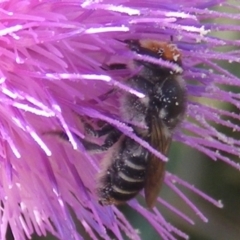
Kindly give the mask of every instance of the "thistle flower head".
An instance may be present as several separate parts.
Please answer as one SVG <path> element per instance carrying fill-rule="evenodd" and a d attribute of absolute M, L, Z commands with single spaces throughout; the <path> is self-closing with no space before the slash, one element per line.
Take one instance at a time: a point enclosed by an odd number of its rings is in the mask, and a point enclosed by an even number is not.
<path fill-rule="evenodd" d="M 108 230 L 118 239 L 123 239 L 123 231 L 132 239 L 140 239 L 141 235 L 133 228 L 125 217 L 115 206 L 103 207 L 98 203 L 95 191 L 96 176 L 99 171 L 101 156 L 91 155 L 86 152 L 73 133 L 80 138 L 85 138 L 80 118 L 86 118 L 107 122 L 138 142 L 165 162 L 167 158 L 134 134 L 119 113 L 119 97 L 124 91 L 141 97 L 143 94 L 131 88 L 124 83 L 135 72 L 128 70 L 107 70 L 106 66 L 112 63 L 124 63 L 132 59 L 148 61 L 183 72 L 188 92 L 188 105 L 185 119 L 175 133 L 172 139 L 190 146 L 207 155 L 214 160 L 221 160 L 238 169 L 239 164 L 231 160 L 231 156 L 239 156 L 239 140 L 218 131 L 218 126 L 223 126 L 238 132 L 240 128 L 234 122 L 240 118 L 237 114 L 219 108 L 218 103 L 227 103 L 239 109 L 239 94 L 229 90 L 225 86 L 239 87 L 240 80 L 219 64 L 223 62 L 234 63 L 240 61 L 239 51 L 234 48 L 240 45 L 239 40 L 229 40 L 225 34 L 220 37 L 213 37 L 210 33 L 221 33 L 239 31 L 239 25 L 213 23 L 216 19 L 239 20 L 239 14 L 212 10 L 216 5 L 229 9 L 234 8 L 223 0 L 168 1 L 120 0 L 113 1 L 107 0 L 44 1 L 34 0 L 7 0 L 0 3 L 0 102 L 0 136 L 0 159 L 1 239 L 5 238 L 8 223 L 16 240 L 30 238 L 34 231 L 39 235 L 45 235 L 47 230 L 60 239 L 84 239 L 77 231 L 70 212 L 70 208 L 74 209 L 76 216 L 92 239 L 111 239 Z M 152 39 L 171 43 L 171 37 L 180 50 L 182 61 L 182 69 L 175 63 L 140 55 L 129 49 L 123 41 L 129 39 Z M 187 239 L 187 235 L 166 221 L 157 208 L 149 211 L 142 207 L 135 199 L 128 204 L 149 221 L 164 240 L 180 238 Z M 165 178 L 165 184 L 177 194 L 204 222 L 208 219 L 197 207 L 177 186 L 181 185 L 217 206 L 222 207 L 220 203 L 171 173 L 167 172 Z M 193 220 L 160 197 L 158 202 L 191 224 Z M 45 134 L 45 132 L 63 130 L 67 135 L 71 144 L 62 143 L 56 137 Z M 115 94 L 105 95 L 113 90 Z"/>

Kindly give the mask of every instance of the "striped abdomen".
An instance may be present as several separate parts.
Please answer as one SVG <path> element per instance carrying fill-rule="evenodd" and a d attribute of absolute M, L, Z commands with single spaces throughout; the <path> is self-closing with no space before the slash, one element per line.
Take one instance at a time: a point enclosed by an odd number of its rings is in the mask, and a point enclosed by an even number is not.
<path fill-rule="evenodd" d="M 100 186 L 99 190 L 100 202 L 105 205 L 112 204 L 118 204 L 123 203 L 127 201 L 136 196 L 139 191 L 143 189 L 145 182 L 146 170 L 148 154 L 148 151 L 146 150 L 140 145 L 133 140 L 126 137 L 124 137 L 123 141 L 115 151 L 113 159 L 110 159 L 111 162 L 108 166 L 100 180 Z"/>

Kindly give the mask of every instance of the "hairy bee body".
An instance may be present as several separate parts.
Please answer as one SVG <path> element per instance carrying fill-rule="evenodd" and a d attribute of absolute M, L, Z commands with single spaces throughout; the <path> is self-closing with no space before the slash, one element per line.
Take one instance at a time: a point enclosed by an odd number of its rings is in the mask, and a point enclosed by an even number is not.
<path fill-rule="evenodd" d="M 146 175 L 147 161 L 149 153 L 140 145 L 130 138 L 122 136 L 116 144 L 116 149 L 113 150 L 108 157 L 109 163 L 106 167 L 106 169 L 102 169 L 102 175 L 99 179 L 99 186 L 98 191 L 100 203 L 104 205 L 115 204 L 120 204 L 125 202 L 129 200 L 135 196 L 144 187 Z"/>
<path fill-rule="evenodd" d="M 127 80 L 127 84 L 132 88 L 144 94 L 142 98 L 127 92 L 122 93 L 120 112 L 121 118 L 133 128 L 135 134 L 147 142 L 154 148 L 166 155 L 168 151 L 172 138 L 173 132 L 183 118 L 186 106 L 186 90 L 185 85 L 180 73 L 169 68 L 156 64 L 142 60 L 134 60 L 129 67 L 134 68 L 141 67 L 141 70 L 134 76 Z M 164 178 L 165 164 L 141 145 L 121 132 L 113 126 L 106 124 L 100 129 L 96 130 L 90 124 L 85 123 L 86 132 L 95 137 L 101 137 L 105 135 L 104 143 L 100 145 L 76 136 L 88 151 L 97 152 L 107 151 L 102 162 L 102 167 L 99 176 L 97 190 L 99 198 L 99 202 L 104 205 L 124 203 L 138 194 L 144 188 L 146 202 L 149 208 L 153 208 Z M 181 58 L 180 53 L 176 46 L 168 43 L 151 40 L 128 40 L 124 41 L 131 50 L 141 55 L 145 55 L 164 60 L 173 63 L 181 67 Z M 125 64 L 114 64 L 113 69 L 120 69 L 126 67 Z M 69 139 L 63 131 L 56 133 L 65 140 Z"/>
<path fill-rule="evenodd" d="M 167 153 L 171 140 L 173 131 L 182 119 L 185 111 L 186 99 L 186 94 L 185 85 L 180 74 L 174 72 L 170 69 L 164 68 L 158 65 L 138 61 L 134 63 L 144 67 L 139 73 L 128 80 L 127 84 L 134 89 L 146 95 L 142 99 L 130 93 L 124 93 L 121 100 L 121 114 L 124 120 L 128 122 L 134 122 L 147 127 L 143 128 L 132 125 L 135 133 L 137 135 L 164 154 Z M 119 141 L 114 145 L 111 153 L 104 161 L 108 162 L 102 170 L 98 192 L 101 203 L 106 205 L 123 203 L 136 196 L 138 192 L 144 188 L 146 201 L 149 207 L 153 206 L 160 189 L 164 176 L 164 163 L 155 157 L 141 145 L 130 138 L 120 133 Z M 127 43 L 131 49 L 141 54 L 148 53 L 149 56 L 150 50 L 143 48 L 140 41 L 132 41 Z M 176 61 L 166 58 L 165 60 L 176 62 L 180 65 L 180 60 L 177 56 Z M 165 42 L 164 48 L 170 51 L 169 47 Z M 175 54 L 180 54 L 174 47 Z M 176 55 L 170 55 L 173 59 Z M 151 54 L 155 57 L 154 52 Z"/>

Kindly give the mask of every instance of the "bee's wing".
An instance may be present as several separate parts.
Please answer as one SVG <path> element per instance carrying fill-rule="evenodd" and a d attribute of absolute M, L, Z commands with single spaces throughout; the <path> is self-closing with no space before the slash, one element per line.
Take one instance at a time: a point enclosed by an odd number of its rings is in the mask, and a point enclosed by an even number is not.
<path fill-rule="evenodd" d="M 155 156 L 156 155 L 151 154 L 148 165 L 147 170 L 145 186 L 144 187 L 146 203 L 149 208 L 151 208 L 154 206 L 164 179 L 165 165 L 166 164 Z M 151 139 L 150 140 L 151 145 L 165 155 L 166 155 L 170 145 L 171 141 L 171 136 L 166 136 L 166 133 L 164 133 L 164 127 L 161 121 L 157 120 L 154 116 L 152 119 Z"/>

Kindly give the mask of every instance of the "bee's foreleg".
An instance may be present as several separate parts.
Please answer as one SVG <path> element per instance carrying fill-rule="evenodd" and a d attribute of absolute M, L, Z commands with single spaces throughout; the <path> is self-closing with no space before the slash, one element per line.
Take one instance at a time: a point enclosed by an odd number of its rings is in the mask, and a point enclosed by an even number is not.
<path fill-rule="evenodd" d="M 107 70 L 118 70 L 127 69 L 127 65 L 123 63 L 113 63 L 108 65 L 104 65 L 103 64 L 102 69 Z"/>

